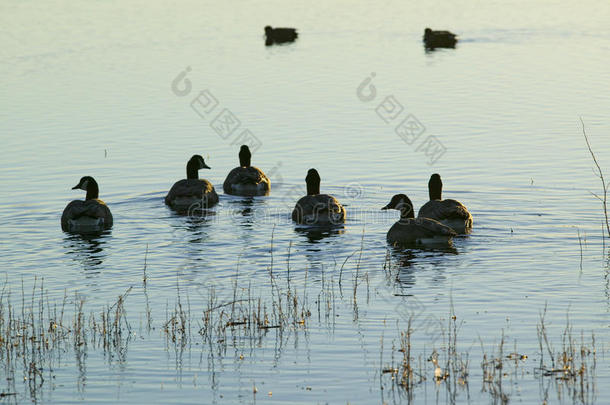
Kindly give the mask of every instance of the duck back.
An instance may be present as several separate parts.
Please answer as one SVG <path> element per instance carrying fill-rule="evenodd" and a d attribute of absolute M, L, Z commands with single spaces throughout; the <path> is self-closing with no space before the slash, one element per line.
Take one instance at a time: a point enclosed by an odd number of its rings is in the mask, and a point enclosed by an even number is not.
<path fill-rule="evenodd" d="M 263 171 L 258 168 L 253 166 L 247 167 L 237 167 L 232 170 L 229 173 L 223 184 L 223 189 L 225 193 L 235 195 L 249 196 L 266 195 L 269 193 L 270 187 L 270 181 Z"/>
<path fill-rule="evenodd" d="M 62 230 L 69 232 L 81 233 L 98 232 L 113 227 L 113 217 L 107 205 L 101 199 L 90 199 L 88 200 L 74 200 L 67 205 L 62 214 L 61 220 Z"/>
<path fill-rule="evenodd" d="M 298 223 L 309 225 L 334 225 L 344 223 L 346 215 L 345 209 L 334 196 L 323 194 L 317 194 L 315 195 L 307 195 L 298 200 L 292 213 L 292 220 Z"/>

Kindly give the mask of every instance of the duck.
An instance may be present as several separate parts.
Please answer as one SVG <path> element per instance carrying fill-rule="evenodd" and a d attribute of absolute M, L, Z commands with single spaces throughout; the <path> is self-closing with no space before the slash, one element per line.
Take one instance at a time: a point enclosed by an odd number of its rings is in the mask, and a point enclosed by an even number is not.
<path fill-rule="evenodd" d="M 223 189 L 226 194 L 244 196 L 252 196 L 269 195 L 271 185 L 269 179 L 262 170 L 251 165 L 251 153 L 248 145 L 242 145 L 239 152 L 239 156 L 240 166 L 231 170 L 227 176 L 223 184 Z"/>
<path fill-rule="evenodd" d="M 419 209 L 418 217 L 430 218 L 438 221 L 445 225 L 450 227 L 456 232 L 460 234 L 468 233 L 471 229 L 473 224 L 473 220 L 472 216 L 466 207 L 461 202 L 451 199 L 442 200 L 442 181 L 440 175 L 436 173 L 431 175 L 428 185 L 429 195 L 430 200 Z"/>
<path fill-rule="evenodd" d="M 456 35 L 448 31 L 433 30 L 427 27 L 424 32 L 423 40 L 425 47 L 429 49 L 440 48 L 454 48 L 457 42 Z"/>
<path fill-rule="evenodd" d="M 387 205 L 382 208 L 382 210 L 395 209 L 401 211 L 400 220 L 395 223 L 387 233 L 387 241 L 393 245 L 418 245 L 441 244 L 449 244 L 456 233 L 453 229 L 433 219 L 427 218 L 414 218 L 414 211 L 412 202 L 406 194 L 395 194 Z"/>
<path fill-rule="evenodd" d="M 212 184 L 207 179 L 199 179 L 198 170 L 203 169 L 211 169 L 205 162 L 201 155 L 193 155 L 188 161 L 186 167 L 187 178 L 177 181 L 171 188 L 165 198 L 165 204 L 177 211 L 183 211 L 191 209 L 195 207 L 200 208 L 209 208 L 218 203 L 219 198 Z"/>
<path fill-rule="evenodd" d="M 335 197 L 327 194 L 320 194 L 320 177 L 318 171 L 315 168 L 309 169 L 305 179 L 307 187 L 307 195 L 298 200 L 292 212 L 292 220 L 300 224 L 323 226 L 336 225 L 345 222 L 346 212 L 344 208 Z"/>
<path fill-rule="evenodd" d="M 265 26 L 264 30 L 266 37 L 266 45 L 273 45 L 274 43 L 281 44 L 281 43 L 294 42 L 298 36 L 298 32 L 293 28 L 273 28 L 270 26 Z"/>
<path fill-rule="evenodd" d="M 99 188 L 98 184 L 92 176 L 83 176 L 78 183 L 72 190 L 78 189 L 86 191 L 86 195 L 85 200 L 72 200 L 65 208 L 61 217 L 61 224 L 62 230 L 66 232 L 86 234 L 89 233 L 97 233 L 109 229 L 113 226 L 113 217 L 111 212 L 107 205 L 99 198 Z"/>

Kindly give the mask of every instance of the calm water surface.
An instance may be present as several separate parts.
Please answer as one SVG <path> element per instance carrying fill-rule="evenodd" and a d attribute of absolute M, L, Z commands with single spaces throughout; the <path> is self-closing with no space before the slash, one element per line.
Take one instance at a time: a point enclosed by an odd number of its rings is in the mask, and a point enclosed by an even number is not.
<path fill-rule="evenodd" d="M 95 2 L 6 2 L 0 4 L 0 92 L 1 260 L 6 286 L 16 306 L 43 279 L 49 302 L 61 304 L 65 294 L 70 310 L 79 296 L 85 299 L 85 313 L 97 313 L 132 286 L 124 307 L 133 331 L 125 351 L 115 356 L 91 345 L 83 363 L 70 347 L 54 359 L 42 386 L 32 395 L 18 366 L 12 377 L 4 364 L 0 373 L 0 391 L 17 393 L 6 400 L 66 403 L 76 402 L 325 403 L 397 403 L 409 400 L 380 369 L 390 365 L 409 314 L 416 315 L 411 347 L 429 379 L 412 392 L 416 403 L 487 403 L 495 399 L 482 389 L 481 344 L 491 353 L 505 335 L 507 350 L 529 355 L 505 390 L 512 403 L 578 402 L 535 374 L 540 354 L 535 328 L 546 305 L 546 326 L 557 349 L 568 314 L 576 335 L 595 333 L 597 351 L 596 394 L 587 401 L 603 403 L 609 394 L 610 292 L 600 204 L 590 193 L 601 189 L 582 135 L 581 116 L 602 166 L 610 170 L 609 78 L 610 5 L 604 1 L 430 2 L 338 2 L 316 5 L 286 2 Z M 222 351 L 202 344 L 197 333 L 212 287 L 220 303 L 232 301 L 234 287 L 271 301 L 270 268 L 282 287 L 290 280 L 314 311 L 303 326 L 267 333 L 261 340 L 230 339 Z M 443 175 L 446 196 L 465 202 L 475 218 L 473 235 L 455 239 L 453 251 L 388 251 L 384 235 L 399 213 L 379 211 L 395 193 L 407 193 L 418 207 L 427 200 L 427 179 L 434 171 Z M 164 207 L 163 198 L 173 183 L 183 177 L 187 158 L 201 153 L 213 170 L 200 173 L 221 191 L 225 175 L 237 164 L 238 134 L 246 128 L 261 142 L 252 162 L 267 172 L 273 184 L 270 197 L 249 199 L 220 194 L 220 203 L 204 218 L 177 216 Z M 116 221 L 111 233 L 89 240 L 62 233 L 58 220 L 68 201 L 85 196 L 69 189 L 84 175 L 94 175 Z M 319 235 L 298 229 L 290 221 L 290 210 L 304 191 L 304 176 L 311 166 L 320 171 L 323 191 L 334 195 L 347 207 L 348 219 L 344 229 Z M 445 386 L 433 383 L 434 366 L 425 361 L 432 351 L 447 349 L 442 335 L 452 307 L 460 324 L 459 350 L 470 353 L 470 383 L 451 398 Z M 162 330 L 179 294 L 192 313 L 192 340 L 179 351 Z M 456 49 L 425 53 L 420 40 L 425 26 L 457 32 L 461 39 Z M 265 48 L 262 35 L 264 25 L 296 26 L 301 34 L 296 44 Z M 209 125 L 226 108 L 242 123 L 235 133 L 223 139 Z M 394 128 L 409 116 L 426 129 L 418 138 L 400 139 Z M 219 103 L 210 116 L 199 116 L 190 105 L 204 90 Z M 376 92 L 371 101 L 361 101 L 356 89 L 370 77 Z M 316 311 L 326 296 L 333 303 L 330 317 Z M 441 144 L 433 156 L 425 146 L 432 139 Z M 188 68 L 189 92 L 184 81 L 172 82 Z M 147 305 L 152 316 L 151 329 L 146 328 Z M 142 281 L 146 256 L 146 292 Z M 357 306 L 352 297 L 357 279 Z"/>

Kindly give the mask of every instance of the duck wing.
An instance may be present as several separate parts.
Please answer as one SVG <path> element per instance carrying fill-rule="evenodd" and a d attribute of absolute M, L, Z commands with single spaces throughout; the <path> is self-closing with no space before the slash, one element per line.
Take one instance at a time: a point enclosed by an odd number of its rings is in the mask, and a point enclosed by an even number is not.
<path fill-rule="evenodd" d="M 411 219 L 411 227 L 416 228 L 416 232 L 421 233 L 423 237 L 428 236 L 428 237 L 441 236 L 455 236 L 456 232 L 452 229 L 436 220 L 428 218 L 421 218 L 417 217 L 419 218 Z"/>
<path fill-rule="evenodd" d="M 448 31 L 443 31 L 440 30 L 436 31 L 432 31 L 432 35 L 440 39 L 442 38 L 445 39 L 454 39 L 456 36 L 456 34 L 454 34 Z"/>
<path fill-rule="evenodd" d="M 407 244 L 433 240 L 437 239 L 448 241 L 457 234 L 452 229 L 435 220 L 427 218 L 409 218 L 411 219 L 401 220 L 395 223 L 390 229 L 387 234 L 387 239 L 390 243 Z"/>
<path fill-rule="evenodd" d="M 292 41 L 298 37 L 298 34 L 295 28 L 273 28 L 271 32 L 271 36 L 273 40 L 278 41 Z"/>
<path fill-rule="evenodd" d="M 408 235 L 414 239 L 425 238 L 430 238 L 436 236 L 455 236 L 456 232 L 449 227 L 436 220 L 428 218 L 412 218 L 405 220 L 400 220 L 391 227 L 390 232 L 397 234 Z"/>
<path fill-rule="evenodd" d="M 165 198 L 165 203 L 169 205 L 176 197 L 193 197 L 201 200 L 205 194 L 215 192 L 213 185 L 208 180 L 202 179 L 184 179 L 175 183 L 170 190 Z"/>
<path fill-rule="evenodd" d="M 251 166 L 249 167 L 238 167 L 233 169 L 227 176 L 223 185 L 223 189 L 227 192 L 231 192 L 231 185 L 257 185 L 263 183 L 270 184 L 269 180 L 262 170 L 256 167 Z"/>
<path fill-rule="evenodd" d="M 110 228 L 113 224 L 113 217 L 107 205 L 101 199 L 93 199 L 89 200 L 75 200 L 69 203 L 63 211 L 61 221 L 63 229 L 69 229 L 69 220 L 77 220 L 82 217 L 99 218 L 104 219 L 104 228 Z"/>
<path fill-rule="evenodd" d="M 448 31 L 432 31 L 425 34 L 423 39 L 426 45 L 431 48 L 440 47 L 453 48 L 457 42 L 456 35 Z"/>
<path fill-rule="evenodd" d="M 439 221 L 450 219 L 462 219 L 465 221 L 471 218 L 471 215 L 463 204 L 458 201 L 451 199 L 444 200 L 433 200 L 429 201 L 421 207 L 418 213 L 418 218 L 430 218 Z"/>
<path fill-rule="evenodd" d="M 322 222 L 339 223 L 345 221 L 345 209 L 334 196 L 324 194 L 308 195 L 298 200 L 292 213 L 292 220 L 298 223 L 306 223 L 310 224 Z"/>

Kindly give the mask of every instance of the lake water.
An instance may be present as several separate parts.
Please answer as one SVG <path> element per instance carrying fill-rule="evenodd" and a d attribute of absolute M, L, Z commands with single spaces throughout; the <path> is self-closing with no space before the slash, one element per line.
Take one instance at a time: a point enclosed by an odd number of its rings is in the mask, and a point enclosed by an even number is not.
<path fill-rule="evenodd" d="M 91 342 L 61 346 L 36 366 L 45 380 L 32 382 L 31 365 L 0 358 L 0 389 L 8 402 L 85 403 L 277 403 L 332 404 L 486 402 L 537 403 L 605 402 L 609 389 L 610 281 L 601 205 L 591 193 L 602 189 L 582 134 L 581 116 L 600 163 L 610 173 L 609 107 L 610 4 L 602 1 L 377 2 L 343 1 L 317 5 L 287 2 L 84 2 L 67 1 L 27 2 L 8 0 L 0 4 L 0 93 L 0 182 L 0 257 L 5 278 L 2 303 L 20 309 L 39 299 L 42 279 L 45 311 L 66 299 L 66 319 L 83 298 L 86 318 L 96 317 L 131 287 L 123 305 L 131 330 L 115 352 Z M 389 250 L 384 237 L 399 213 L 380 211 L 394 193 L 407 193 L 417 208 L 427 201 L 427 180 L 434 171 L 443 175 L 445 196 L 463 201 L 475 218 L 471 236 L 456 238 L 451 250 Z M 258 142 L 252 163 L 267 172 L 272 182 L 271 195 L 252 199 L 220 195 L 220 203 L 204 218 L 179 217 L 163 206 L 163 198 L 173 183 L 184 177 L 186 160 L 199 153 L 213 169 L 199 172 L 221 192 L 223 179 L 236 164 L 244 129 Z M 271 307 L 281 292 L 296 291 L 309 315 L 288 327 L 264 330 L 255 338 L 236 328 L 207 344 L 199 333 L 212 292 L 219 306 L 249 295 Z M 595 334 L 596 364 L 592 386 L 581 396 L 577 383 L 542 375 L 537 327 L 544 308 L 550 346 L 560 352 L 567 316 L 579 343 Z M 60 215 L 67 202 L 85 195 L 71 189 L 83 175 L 95 176 L 116 223 L 109 233 L 90 240 L 61 232 Z M 320 234 L 299 230 L 289 221 L 293 205 L 304 192 L 304 177 L 311 166 L 320 171 L 322 192 L 333 194 L 346 206 L 348 219 L 342 230 Z M 446 332 L 453 313 L 459 326 L 457 352 L 469 357 L 467 384 L 434 380 L 434 365 L 426 360 L 435 349 L 443 359 L 449 351 Z M 427 379 L 408 392 L 381 370 L 399 364 L 400 333 L 412 318 L 411 352 Z M 502 395 L 492 394 L 480 363 L 495 354 L 504 335 L 504 354 L 515 352 L 528 357 L 505 366 Z M 458 48 L 425 52 L 420 39 L 426 26 L 459 33 Z M 188 310 L 190 338 L 177 344 L 164 329 L 179 299 Z M 299 39 L 288 46 L 264 47 L 263 26 L 297 26 Z M 234 133 L 216 132 L 211 125 L 217 114 L 231 114 L 241 123 Z M 404 121 L 420 130 L 401 138 L 395 129 Z M 545 348 L 543 362 L 551 367 Z"/>

